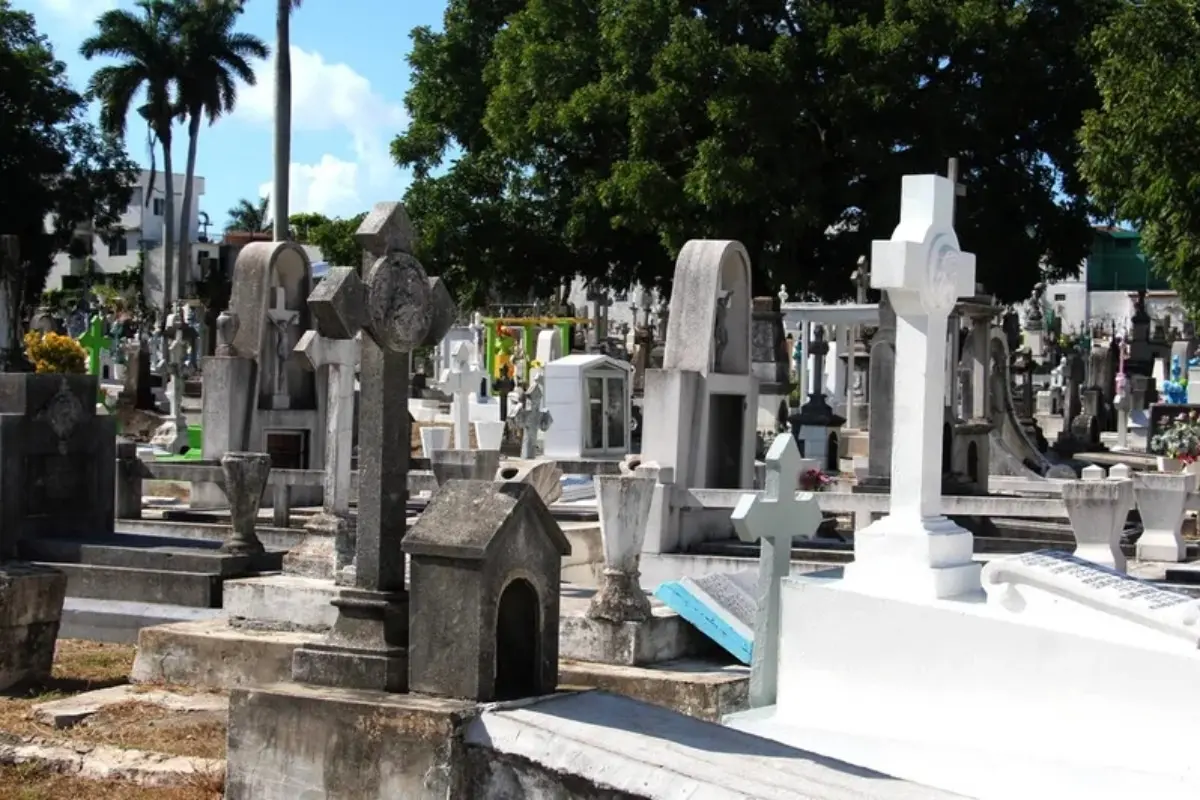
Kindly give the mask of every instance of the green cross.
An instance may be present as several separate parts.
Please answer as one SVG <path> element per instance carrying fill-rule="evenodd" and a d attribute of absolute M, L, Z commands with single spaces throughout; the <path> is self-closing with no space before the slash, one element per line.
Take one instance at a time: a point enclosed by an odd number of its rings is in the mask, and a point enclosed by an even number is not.
<path fill-rule="evenodd" d="M 103 334 L 103 323 L 99 316 L 93 316 L 87 330 L 79 339 L 80 344 L 87 350 L 89 357 L 88 374 L 99 377 L 100 371 L 100 355 L 103 350 L 111 350 L 113 341 Z"/>

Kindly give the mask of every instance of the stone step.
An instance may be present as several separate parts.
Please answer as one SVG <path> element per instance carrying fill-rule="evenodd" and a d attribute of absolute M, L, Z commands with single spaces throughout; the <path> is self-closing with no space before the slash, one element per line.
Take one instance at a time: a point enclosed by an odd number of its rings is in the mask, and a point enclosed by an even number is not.
<path fill-rule="evenodd" d="M 211 619 L 222 615 L 221 609 L 86 598 L 66 597 L 58 636 L 64 638 L 113 643 L 136 644 L 141 628 L 171 623 Z"/>
<path fill-rule="evenodd" d="M 280 630 L 287 629 L 316 631 L 327 630 L 336 621 L 337 611 L 331 604 L 338 590 L 331 581 L 280 574 L 258 576 L 227 581 L 223 587 L 223 608 L 228 617 L 246 620 L 248 625 L 266 630 L 273 629 Z"/>
<path fill-rule="evenodd" d="M 40 562 L 61 570 L 68 575 L 67 596 L 73 597 L 185 606 L 199 608 L 221 608 L 221 579 L 217 574 L 64 563 Z"/>
<path fill-rule="evenodd" d="M 114 534 L 106 537 L 83 540 L 47 538 L 21 542 L 21 557 L 35 561 L 176 572 L 208 573 L 226 578 L 282 569 L 283 550 L 270 551 L 256 556 L 236 555 L 221 552 L 216 542 L 134 534 Z"/>

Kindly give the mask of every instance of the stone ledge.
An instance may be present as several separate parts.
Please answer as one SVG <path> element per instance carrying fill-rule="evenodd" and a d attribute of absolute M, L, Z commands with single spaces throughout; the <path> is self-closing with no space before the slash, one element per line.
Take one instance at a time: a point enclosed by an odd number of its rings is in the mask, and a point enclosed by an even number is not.
<path fill-rule="evenodd" d="M 603 690 L 673 710 L 685 715 L 708 721 L 719 721 L 723 715 L 747 709 L 748 705 L 749 669 L 740 665 L 724 666 L 718 663 L 691 659 L 683 659 L 650 667 L 622 666 L 563 659 L 558 667 L 560 688 L 593 688 Z"/>

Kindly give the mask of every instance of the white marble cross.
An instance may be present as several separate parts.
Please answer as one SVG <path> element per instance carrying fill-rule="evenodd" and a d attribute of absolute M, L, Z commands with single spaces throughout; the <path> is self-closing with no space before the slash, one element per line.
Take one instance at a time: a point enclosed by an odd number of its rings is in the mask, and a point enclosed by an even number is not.
<path fill-rule="evenodd" d="M 461 341 L 456 344 L 452 353 L 451 367 L 443 372 L 441 379 L 442 388 L 453 394 L 454 445 L 457 450 L 469 450 L 470 408 L 470 396 L 478 390 L 483 373 L 474 362 L 472 358 L 472 349 L 469 343 Z"/>
<path fill-rule="evenodd" d="M 975 294 L 975 256 L 961 251 L 952 224 L 955 199 L 955 182 L 938 175 L 912 175 L 903 177 L 900 221 L 890 240 L 872 242 L 872 287 L 885 290 L 896 313 L 896 360 L 894 378 L 893 439 L 889 514 L 855 534 L 855 562 L 847 566 L 845 577 L 889 594 L 932 599 L 979 591 L 979 566 L 972 561 L 973 540 L 971 534 L 940 514 L 941 483 L 948 318 L 958 298 Z"/>
<path fill-rule="evenodd" d="M 267 311 L 268 316 L 276 328 L 277 344 L 277 358 L 275 366 L 275 395 L 274 402 L 275 408 L 287 408 L 290 403 L 287 387 L 286 364 L 288 357 L 288 329 L 297 323 L 298 310 L 286 308 L 286 290 L 282 287 L 275 287 L 273 291 L 273 304 Z"/>
<path fill-rule="evenodd" d="M 794 537 L 813 538 L 823 518 L 812 493 L 797 494 L 801 474 L 808 469 L 816 468 L 816 461 L 801 458 L 798 447 L 792 435 L 785 432 L 775 437 L 766 457 L 766 479 L 763 494 L 742 494 L 731 517 L 738 538 L 745 542 L 761 541 L 759 567 L 757 609 L 751 664 L 750 707 L 755 708 L 774 704 L 776 698 L 780 628 L 780 580 L 789 574 L 792 541 Z"/>
<path fill-rule="evenodd" d="M 360 344 L 358 339 L 339 339 L 323 337 L 317 330 L 307 330 L 293 349 L 303 355 L 315 371 L 328 366 L 327 427 L 325 445 L 324 501 L 322 510 L 338 516 L 349 516 L 354 412 L 354 394 L 355 372 L 359 360 Z"/>
<path fill-rule="evenodd" d="M 549 411 L 543 409 L 544 392 L 543 387 L 544 377 L 541 372 L 536 372 L 531 379 L 531 386 L 523 393 L 522 406 L 513 416 L 514 423 L 523 431 L 521 457 L 525 459 L 536 458 L 536 446 L 538 434 L 548 429 L 553 421 Z"/>

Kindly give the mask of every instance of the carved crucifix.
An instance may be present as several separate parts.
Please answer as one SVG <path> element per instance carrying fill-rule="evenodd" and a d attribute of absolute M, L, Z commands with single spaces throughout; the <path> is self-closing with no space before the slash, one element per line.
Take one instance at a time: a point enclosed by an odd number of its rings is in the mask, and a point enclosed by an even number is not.
<path fill-rule="evenodd" d="M 276 339 L 277 357 L 274 374 L 275 408 L 287 408 L 289 403 L 286 370 L 286 364 L 290 354 L 289 328 L 297 323 L 298 311 L 285 306 L 286 293 L 284 287 L 274 287 L 273 305 L 267 310 L 267 315 L 276 329 Z"/>
<path fill-rule="evenodd" d="M 734 292 L 728 289 L 718 289 L 714 325 L 714 337 L 715 347 L 713 363 L 713 372 L 722 372 L 722 362 L 725 349 L 729 338 L 726 323 L 727 311 Z"/>

